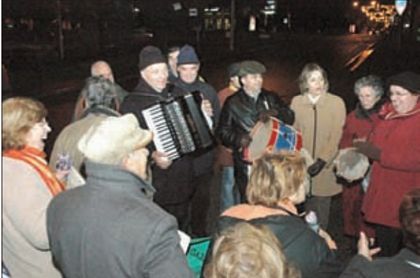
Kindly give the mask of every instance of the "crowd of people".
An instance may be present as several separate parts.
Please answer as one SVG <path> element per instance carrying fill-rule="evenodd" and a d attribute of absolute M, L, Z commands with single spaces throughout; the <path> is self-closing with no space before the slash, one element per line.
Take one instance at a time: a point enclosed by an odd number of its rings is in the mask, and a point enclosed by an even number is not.
<path fill-rule="evenodd" d="M 193 46 L 171 47 L 166 56 L 156 46 L 146 46 L 139 53 L 139 82 L 131 93 L 116 84 L 110 64 L 102 60 L 92 64 L 91 73 L 75 104 L 73 120 L 58 134 L 48 163 L 43 144 L 50 131 L 45 106 L 36 99 L 16 96 L 2 102 L 3 222 L 3 272 L 12 277 L 195 277 L 333 277 L 418 277 L 420 273 L 420 143 L 420 74 L 404 71 L 388 78 L 386 83 L 372 74 L 355 81 L 354 91 L 359 101 L 355 109 L 347 115 L 344 100 L 330 91 L 327 71 L 316 63 L 305 64 L 298 79 L 300 91 L 292 100 L 290 106 L 275 93 L 262 88 L 266 67 L 258 61 L 246 60 L 231 64 L 227 71 L 228 86 L 218 93 L 200 74 L 200 58 Z M 301 142 L 291 149 L 273 150 L 267 147 L 259 156 L 250 160 L 245 151 L 255 142 L 254 131 L 257 124 L 266 125 L 273 121 L 288 126 L 301 136 Z M 358 241 L 357 253 L 348 265 L 337 259 L 337 244 L 329 234 L 331 197 L 342 193 L 344 233 Z M 340 149 L 360 154 L 370 162 L 361 179 L 347 180 L 337 176 L 335 168 Z M 211 237 L 210 247 L 203 258 L 204 266 L 201 273 L 193 274 L 179 236 L 184 233 L 193 238 Z M 215 231 L 210 231 L 207 216 L 210 204 L 210 189 L 216 170 L 221 176 L 220 214 Z M 170 140 L 175 147 L 184 150 L 185 129 L 180 132 L 178 126 L 194 126 L 189 132 L 196 147 L 173 160 L 171 153 L 160 148 L 170 131 L 174 134 Z M 199 148 L 201 128 L 193 125 L 199 116 L 214 138 L 212 146 Z M 197 90 L 200 94 L 191 113 L 184 102 Z M 153 116 L 156 126 L 150 124 L 150 106 L 162 112 Z M 359 161 L 346 161 L 351 170 Z M 314 214 L 319 221 L 309 221 Z"/>

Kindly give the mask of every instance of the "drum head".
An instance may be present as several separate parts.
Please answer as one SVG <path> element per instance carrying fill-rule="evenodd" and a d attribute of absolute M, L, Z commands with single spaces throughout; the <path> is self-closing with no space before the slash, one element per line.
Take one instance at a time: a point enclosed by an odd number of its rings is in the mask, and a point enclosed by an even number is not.
<path fill-rule="evenodd" d="M 259 158 L 264 154 L 267 149 L 267 145 L 271 136 L 273 128 L 273 122 L 274 121 L 270 120 L 265 123 L 259 122 L 255 125 L 251 132 L 252 141 L 248 148 L 247 155 L 246 159 L 249 161 L 253 161 Z"/>
<path fill-rule="evenodd" d="M 339 151 L 337 158 L 333 161 L 336 167 L 336 175 L 345 179 L 349 182 L 352 182 L 356 180 L 362 179 L 365 175 L 369 167 L 369 163 L 368 158 L 364 155 L 358 152 L 356 152 L 355 148 L 347 148 Z"/>

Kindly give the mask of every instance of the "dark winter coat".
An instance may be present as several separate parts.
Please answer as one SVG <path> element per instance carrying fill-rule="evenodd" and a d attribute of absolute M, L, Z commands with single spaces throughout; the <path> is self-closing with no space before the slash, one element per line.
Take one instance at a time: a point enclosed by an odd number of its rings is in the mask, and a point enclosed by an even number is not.
<path fill-rule="evenodd" d="M 212 106 L 214 115 L 213 118 L 213 127 L 215 127 L 219 120 L 220 114 L 220 104 L 217 95 L 217 93 L 213 87 L 207 83 L 197 80 L 189 85 L 178 78 L 175 82 L 175 86 L 183 89 L 187 93 L 198 91 L 203 95 L 203 99 L 209 100 Z M 203 154 L 200 155 L 194 159 L 193 167 L 194 171 L 194 177 L 202 174 L 208 173 L 212 171 L 215 158 L 215 152 L 214 147 Z"/>
<path fill-rule="evenodd" d="M 57 265 L 66 278 L 88 277 L 92 278 L 121 277 L 192 277 L 185 258 L 179 243 L 176 220 L 146 197 L 147 192 L 153 191 L 153 187 L 131 173 L 115 166 L 100 164 L 86 161 L 86 169 L 88 177 L 85 186 L 79 187 L 60 194 L 50 203 L 47 214 L 48 235 L 54 259 Z"/>
<path fill-rule="evenodd" d="M 341 265 L 335 258 L 334 252 L 329 249 L 324 239 L 311 230 L 307 223 L 297 216 L 283 215 L 271 215 L 266 217 L 256 218 L 248 221 L 241 219 L 228 216 L 221 216 L 219 219 L 218 231 L 221 231 L 240 222 L 247 222 L 254 225 L 265 225 L 271 230 L 281 243 L 285 255 L 288 260 L 299 268 L 302 273 L 302 277 L 338 277 L 337 273 L 341 272 Z"/>
<path fill-rule="evenodd" d="M 397 277 L 412 278 L 416 278 L 420 276 L 420 257 L 410 250 L 408 249 L 402 249 L 397 255 L 387 258 L 378 258 L 371 261 L 360 255 L 356 255 L 350 262 L 345 271 L 341 274 L 340 278 L 393 278 Z"/>
<path fill-rule="evenodd" d="M 192 183 L 192 159 L 188 155 L 174 161 L 168 169 L 162 169 L 155 165 L 152 166 L 152 174 L 153 184 L 157 191 L 154 197 L 156 202 L 161 205 L 178 204 L 187 201 L 190 197 L 194 190 Z M 148 128 L 142 113 L 142 110 L 160 101 L 166 100 L 171 97 L 181 96 L 185 93 L 180 89 L 172 85 L 167 87 L 163 92 L 159 93 L 152 88 L 142 79 L 140 79 L 139 83 L 132 93 L 125 98 L 121 106 L 121 114 L 133 113 L 137 118 L 142 128 Z M 152 142 L 148 148 L 152 149 L 153 144 Z"/>

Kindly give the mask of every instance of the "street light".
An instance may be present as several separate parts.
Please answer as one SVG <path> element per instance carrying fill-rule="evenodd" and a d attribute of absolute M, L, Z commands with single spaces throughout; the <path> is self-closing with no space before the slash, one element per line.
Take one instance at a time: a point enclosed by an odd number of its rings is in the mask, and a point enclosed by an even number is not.
<path fill-rule="evenodd" d="M 359 2 L 358 1 L 354 1 L 352 4 L 354 8 L 357 8 L 359 6 Z"/>

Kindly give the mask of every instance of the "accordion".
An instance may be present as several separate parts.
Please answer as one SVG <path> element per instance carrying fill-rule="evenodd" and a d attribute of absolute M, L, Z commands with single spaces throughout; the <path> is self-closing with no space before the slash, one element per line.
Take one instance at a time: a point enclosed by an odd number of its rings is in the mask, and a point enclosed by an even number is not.
<path fill-rule="evenodd" d="M 200 93 L 197 91 L 186 95 L 159 102 L 143 110 L 142 114 L 148 127 L 154 134 L 153 142 L 157 150 L 166 153 L 170 159 L 174 160 L 184 155 L 209 148 L 214 145 L 214 139 L 204 114 L 201 110 L 201 105 L 202 99 Z"/>

